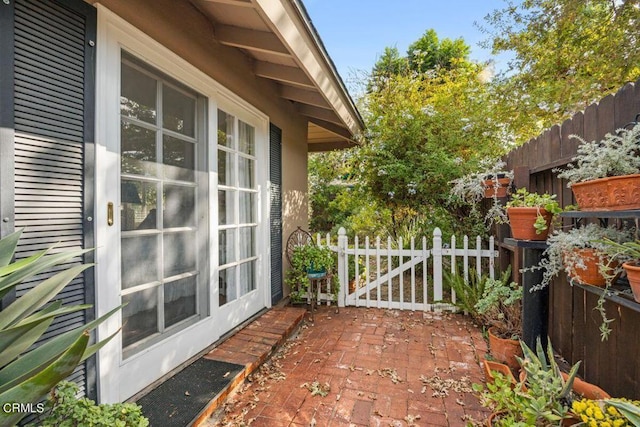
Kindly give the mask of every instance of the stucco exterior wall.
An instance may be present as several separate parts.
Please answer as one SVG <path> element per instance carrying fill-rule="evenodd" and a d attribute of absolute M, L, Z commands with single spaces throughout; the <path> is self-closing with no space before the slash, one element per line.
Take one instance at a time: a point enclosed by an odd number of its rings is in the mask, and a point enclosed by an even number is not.
<path fill-rule="evenodd" d="M 101 0 L 98 2 L 162 44 L 267 115 L 272 123 L 282 129 L 283 217 L 283 247 L 291 232 L 299 225 L 306 229 L 308 224 L 307 175 L 307 119 L 299 114 L 290 103 L 279 97 L 276 84 L 268 80 L 256 77 L 253 73 L 250 59 L 237 49 L 221 45 L 214 38 L 212 25 L 205 16 L 186 0 Z M 96 0 L 85 0 L 91 4 L 98 3 Z M 285 269 L 287 264 L 285 257 Z"/>

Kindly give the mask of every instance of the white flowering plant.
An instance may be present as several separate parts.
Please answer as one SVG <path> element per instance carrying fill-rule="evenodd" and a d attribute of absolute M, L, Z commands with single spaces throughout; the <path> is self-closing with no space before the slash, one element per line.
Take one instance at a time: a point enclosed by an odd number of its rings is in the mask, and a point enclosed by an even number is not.
<path fill-rule="evenodd" d="M 480 170 L 451 181 L 452 187 L 450 191 L 451 195 L 471 205 L 478 204 L 484 197 L 485 191 L 489 186 L 492 181 L 495 186 L 499 186 L 498 179 L 503 178 L 508 178 L 510 187 L 514 176 L 513 171 L 504 170 L 506 163 L 500 159 L 484 160 L 480 162 Z"/>
<path fill-rule="evenodd" d="M 485 191 L 492 185 L 495 189 L 502 185 L 498 180 L 506 177 L 509 181 L 507 187 L 510 188 L 512 184 L 514 175 L 512 170 L 505 170 L 506 163 L 499 159 L 487 159 L 480 162 L 480 170 L 470 173 L 459 178 L 451 181 L 450 198 L 454 200 L 458 200 L 470 206 L 474 212 L 477 211 L 479 204 L 485 197 Z M 486 225 L 491 225 L 496 218 L 500 218 L 504 219 L 504 208 L 496 192 L 492 192 L 492 203 L 484 217 Z"/>
<path fill-rule="evenodd" d="M 608 177 L 620 176 L 640 173 L 640 124 L 636 123 L 631 129 L 618 129 L 615 134 L 607 133 L 602 140 L 588 142 L 578 135 L 571 135 L 571 138 L 578 139 L 581 143 L 577 150 L 577 154 L 565 169 L 555 169 L 559 178 L 567 179 L 569 188 L 573 184 Z"/>

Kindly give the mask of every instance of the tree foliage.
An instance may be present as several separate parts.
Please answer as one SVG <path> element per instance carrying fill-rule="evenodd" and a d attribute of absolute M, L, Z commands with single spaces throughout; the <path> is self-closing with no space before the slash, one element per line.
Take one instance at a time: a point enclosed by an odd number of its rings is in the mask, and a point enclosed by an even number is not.
<path fill-rule="evenodd" d="M 389 74 L 383 85 L 377 85 L 362 97 L 360 106 L 367 128 L 366 139 L 359 153 L 360 161 L 359 176 L 374 199 L 380 204 L 389 208 L 391 212 L 393 235 L 415 216 L 423 213 L 432 218 L 436 216 L 446 223 L 438 226 L 452 229 L 468 218 L 468 210 L 447 205 L 449 182 L 474 168 L 482 158 L 505 153 L 511 146 L 512 137 L 505 131 L 505 126 L 491 116 L 494 107 L 484 75 L 484 66 L 454 57 L 447 68 L 434 61 L 434 67 L 423 72 L 419 70 L 402 74 Z M 449 212 L 460 213 L 450 220 Z"/>
<path fill-rule="evenodd" d="M 315 219 L 324 212 L 334 219 L 325 228 L 347 225 L 349 231 L 377 229 L 396 237 L 428 232 L 436 225 L 446 231 L 475 233 L 482 230 L 481 221 L 465 203 L 447 198 L 450 181 L 471 172 L 477 172 L 480 160 L 498 157 L 609 93 L 640 77 L 640 0 L 506 0 L 506 6 L 485 17 L 488 44 L 496 54 L 511 51 L 514 56 L 507 71 L 493 77 L 489 64 L 476 63 L 468 59 L 469 48 L 462 39 L 439 39 L 434 30 L 429 30 L 411 45 L 404 56 L 394 47 L 387 47 L 363 83 L 364 88 L 358 102 L 367 129 L 360 147 L 351 151 L 348 166 L 351 185 L 349 189 L 333 187 L 331 195 L 321 193 L 313 210 Z M 334 174 L 333 183 L 339 170 L 333 164 L 326 171 Z"/>
<path fill-rule="evenodd" d="M 452 40 L 448 38 L 440 40 L 435 30 L 430 29 L 425 32 L 423 36 L 410 45 L 407 52 L 407 56 L 409 68 L 415 72 L 424 73 L 430 70 L 444 69 L 448 70 L 459 67 L 461 63 L 468 61 L 468 57 L 470 52 L 470 46 L 466 44 L 462 38 Z"/>
<path fill-rule="evenodd" d="M 498 77 L 494 83 L 495 97 L 502 111 L 500 115 L 517 135 L 519 142 L 524 142 L 554 124 L 558 123 L 608 94 L 616 91 L 626 83 L 640 78 L 640 44 L 637 39 L 640 34 L 640 13 L 639 0 L 527 0 L 520 2 L 508 1 L 507 6 L 485 17 L 487 27 L 483 28 L 490 37 L 484 44 L 493 49 L 493 53 L 512 52 L 514 56 L 507 71 Z"/>

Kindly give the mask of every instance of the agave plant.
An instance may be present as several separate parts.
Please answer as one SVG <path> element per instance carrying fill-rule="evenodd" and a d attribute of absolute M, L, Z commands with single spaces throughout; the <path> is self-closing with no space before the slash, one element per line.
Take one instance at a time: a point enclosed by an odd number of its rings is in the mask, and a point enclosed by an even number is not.
<path fill-rule="evenodd" d="M 571 367 L 570 371 L 565 379 L 562 375 L 554 356 L 554 351 L 552 347 L 551 341 L 547 336 L 547 347 L 546 356 L 542 344 L 539 336 L 536 341 L 536 350 L 531 349 L 521 340 L 524 357 L 517 359 L 526 375 L 528 385 L 531 387 L 539 386 L 541 389 L 546 391 L 547 400 L 551 401 L 567 401 L 573 388 L 573 384 L 578 372 L 581 362 L 579 361 Z"/>
<path fill-rule="evenodd" d="M 77 366 L 107 343 L 114 335 L 96 344 L 90 344 L 89 332 L 120 308 L 120 306 L 98 319 L 60 335 L 33 349 L 29 348 L 41 338 L 56 317 L 90 308 L 90 305 L 63 306 L 61 301 L 51 301 L 72 279 L 92 265 L 84 264 L 66 269 L 43 281 L 0 311 L 0 409 L 7 403 L 35 404 L 63 379 L 70 375 Z M 59 253 L 51 253 L 53 247 L 16 262 L 12 262 L 22 229 L 0 240 L 0 299 L 17 287 L 20 283 L 84 253 L 89 250 L 66 251 Z M 0 426 L 13 425 L 22 419 L 26 414 L 18 412 L 6 412 L 2 410 L 0 414 Z"/>

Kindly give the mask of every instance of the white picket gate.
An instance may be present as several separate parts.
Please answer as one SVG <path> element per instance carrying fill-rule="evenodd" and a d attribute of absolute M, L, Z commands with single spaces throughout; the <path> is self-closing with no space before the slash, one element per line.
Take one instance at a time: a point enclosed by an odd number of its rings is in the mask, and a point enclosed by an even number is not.
<path fill-rule="evenodd" d="M 488 268 L 489 277 L 494 277 L 495 259 L 499 255 L 494 246 L 494 237 L 489 238 L 488 249 L 482 249 L 482 241 L 480 237 L 476 238 L 475 248 L 469 248 L 469 239 L 464 235 L 462 248 L 457 248 L 455 235 L 449 244 L 443 244 L 441 229 L 435 228 L 430 248 L 427 237 L 423 237 L 418 243 L 412 238 L 406 250 L 401 238 L 395 246 L 389 236 L 384 245 L 379 237 L 372 243 L 368 237 L 363 242 L 356 236 L 352 244 L 349 243 L 344 228 L 340 228 L 336 245 L 331 245 L 331 237 L 328 233 L 324 238 L 319 234 L 315 237 L 318 245 L 328 246 L 338 254 L 338 278 L 341 284 L 338 299 L 338 306 L 358 306 L 430 311 L 437 310 L 451 310 L 455 301 L 455 293 L 445 294 L 443 290 L 443 268 L 448 266 L 452 274 L 458 274 L 458 259 L 461 258 L 463 276 L 468 280 L 471 264 L 475 259 L 475 270 L 479 276 L 484 267 Z M 319 291 L 318 297 L 333 298 Z M 487 258 L 488 264 L 482 260 Z"/>

